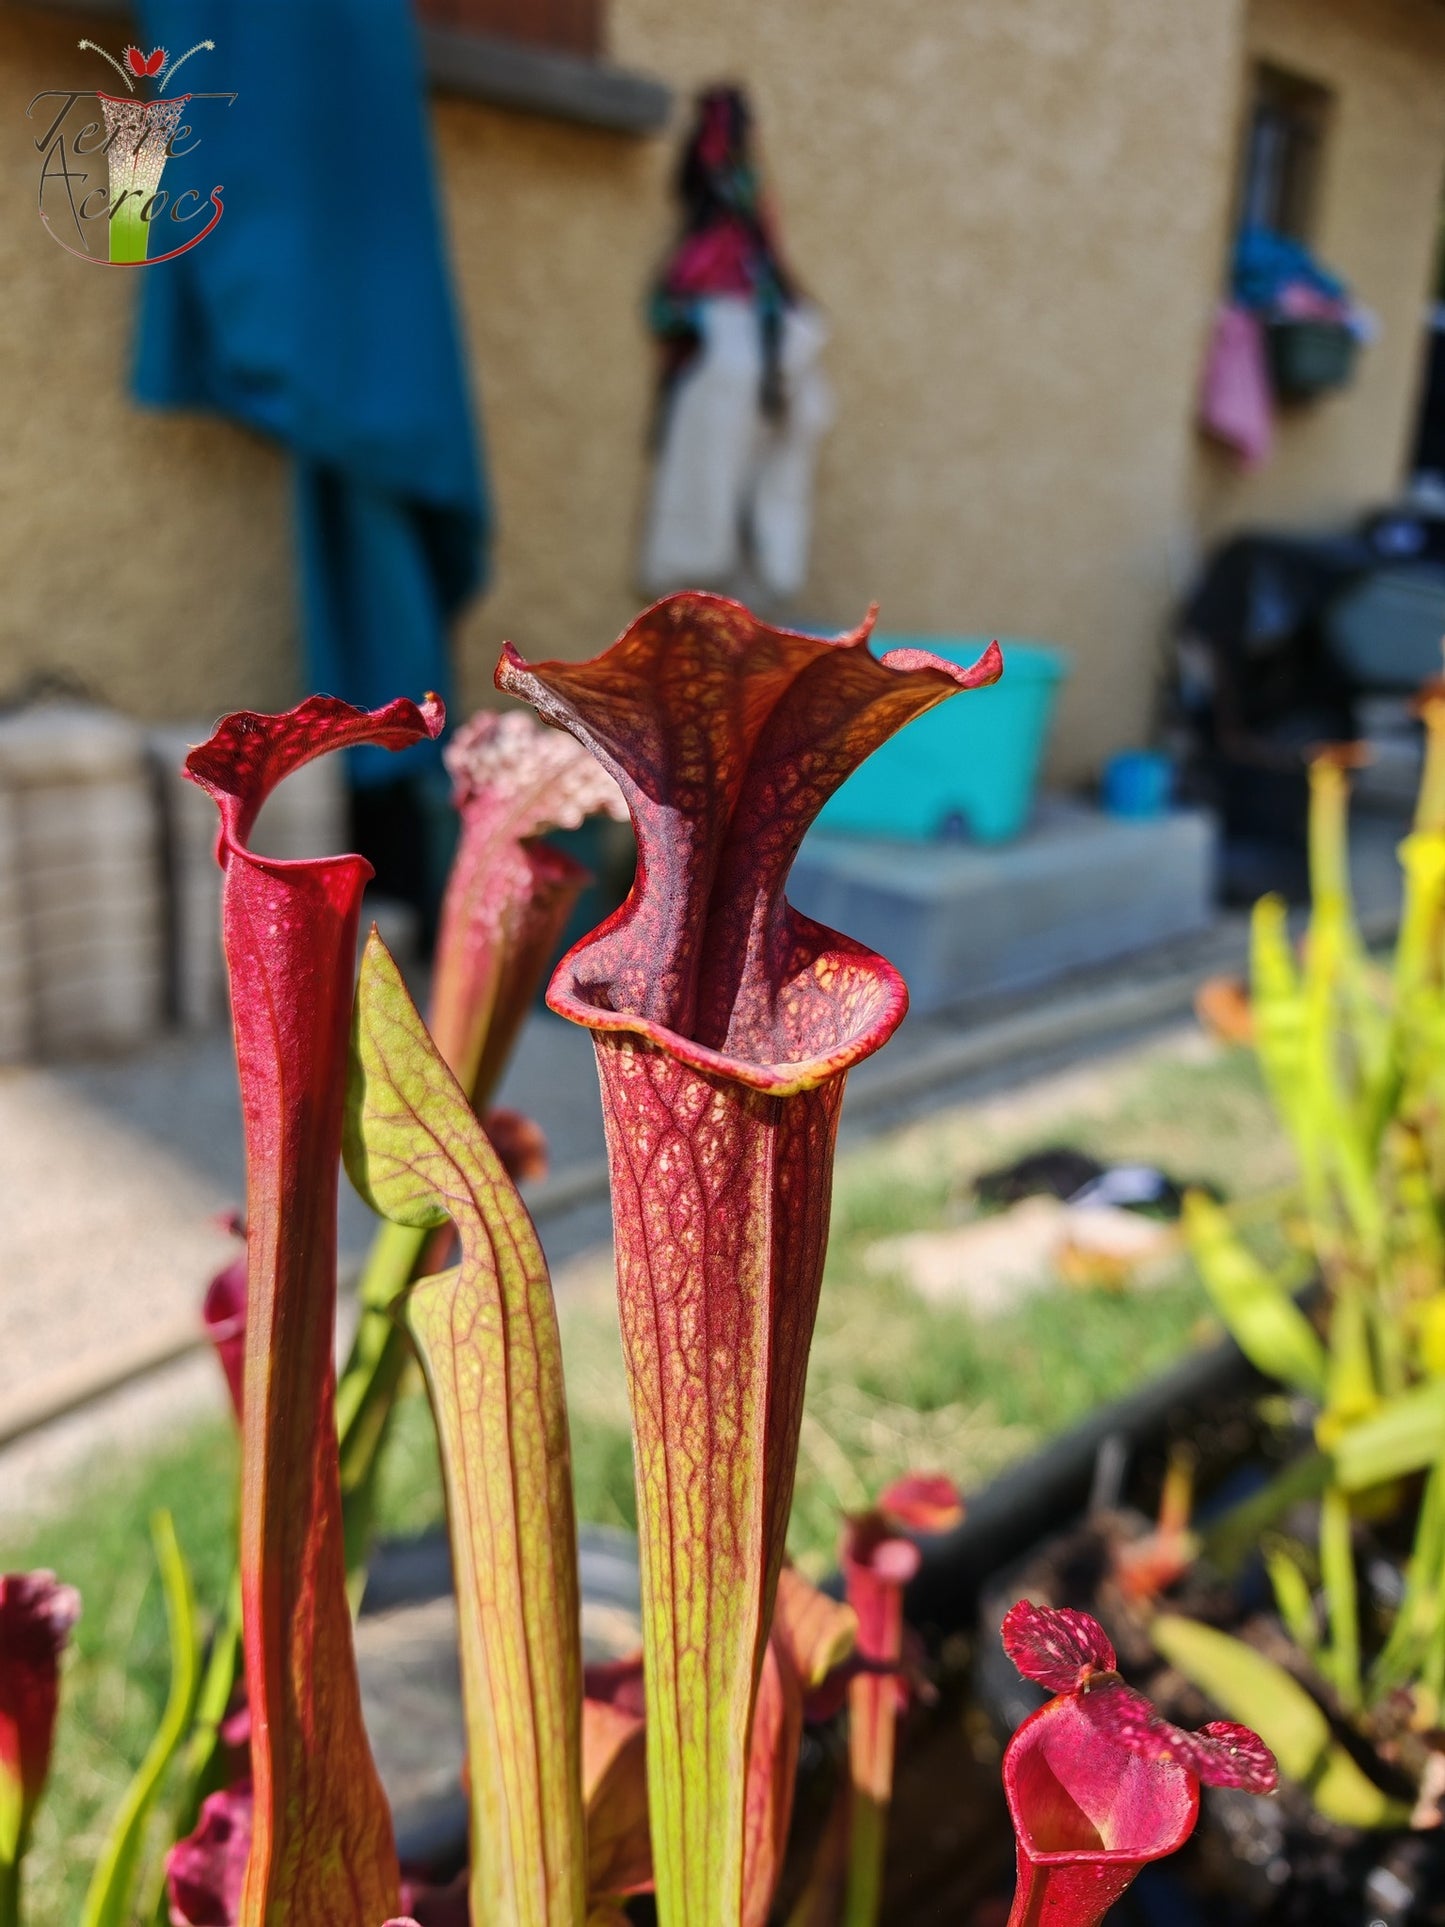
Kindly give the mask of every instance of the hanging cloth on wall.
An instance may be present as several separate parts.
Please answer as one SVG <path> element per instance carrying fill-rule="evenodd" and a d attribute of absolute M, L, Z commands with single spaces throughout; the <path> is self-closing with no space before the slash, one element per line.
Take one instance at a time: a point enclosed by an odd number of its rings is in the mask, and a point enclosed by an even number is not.
<path fill-rule="evenodd" d="M 781 320 L 777 376 L 787 406 L 772 416 L 757 405 L 766 366 L 752 304 L 737 297 L 715 297 L 695 304 L 698 353 L 673 387 L 657 461 L 642 561 L 645 586 L 656 593 L 689 585 L 783 596 L 799 593 L 806 580 L 812 513 L 812 485 L 818 444 L 833 420 L 832 394 L 818 362 L 828 331 L 817 309 L 790 308 Z"/>
<path fill-rule="evenodd" d="M 292 452 L 306 685 L 371 708 L 398 695 L 451 690 L 447 625 L 483 579 L 489 516 L 437 202 L 416 33 L 408 0 L 207 0 L 203 25 L 215 44 L 204 86 L 236 91 L 234 104 L 196 103 L 194 150 L 168 164 L 167 186 L 224 184 L 225 218 L 199 246 L 145 275 L 134 386 L 140 400 L 161 407 L 211 409 L 279 441 Z M 141 10 L 146 45 L 185 46 L 200 18 L 194 0 L 144 0 Z M 437 751 L 428 744 L 399 757 L 372 748 L 351 752 L 352 779 L 362 784 L 395 782 L 401 764 L 424 765 Z"/>
<path fill-rule="evenodd" d="M 1274 445 L 1274 407 L 1266 358 L 1263 328 L 1257 316 L 1239 304 L 1230 302 L 1218 306 L 1207 353 L 1199 405 L 1200 423 L 1210 435 L 1235 451 L 1245 467 L 1257 466 L 1267 459 Z"/>
<path fill-rule="evenodd" d="M 676 187 L 684 210 L 683 229 L 654 290 L 648 317 L 662 349 L 657 416 L 658 457 L 640 567 L 645 587 L 654 592 L 685 586 L 718 587 L 751 597 L 780 598 L 798 593 L 806 579 L 817 446 L 833 419 L 832 395 L 819 361 L 828 331 L 820 312 L 802 297 L 782 258 L 751 148 L 751 111 L 742 90 L 728 87 L 705 91 L 679 168 Z"/>
<path fill-rule="evenodd" d="M 735 87 L 714 87 L 698 96 L 695 125 L 682 153 L 674 186 L 683 210 L 682 230 L 652 294 L 649 323 L 663 346 L 659 400 L 664 404 L 677 379 L 703 347 L 701 302 L 713 297 L 739 297 L 751 303 L 760 339 L 762 371 L 758 399 L 765 412 L 777 413 L 783 404 L 778 367 L 782 316 L 797 294 L 780 254 L 773 217 L 764 197 L 752 149 L 752 111 L 744 91 Z"/>

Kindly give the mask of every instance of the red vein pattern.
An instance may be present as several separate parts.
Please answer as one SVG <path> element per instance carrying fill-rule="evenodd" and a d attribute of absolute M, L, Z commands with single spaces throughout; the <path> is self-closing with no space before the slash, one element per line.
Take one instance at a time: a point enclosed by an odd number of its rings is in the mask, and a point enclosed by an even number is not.
<path fill-rule="evenodd" d="M 903 981 L 881 957 L 793 912 L 782 894 L 792 858 L 821 805 L 866 755 L 913 716 L 1001 673 L 996 646 L 969 671 L 911 651 L 878 660 L 866 648 L 872 621 L 832 641 L 774 628 L 720 597 L 683 593 L 652 606 L 597 660 L 530 666 L 507 644 L 496 681 L 585 744 L 622 787 L 639 840 L 638 875 L 626 904 L 563 959 L 548 990 L 551 1007 L 595 1032 L 612 1182 L 620 1307 L 634 1420 L 647 1649 L 648 1763 L 659 1915 L 664 1927 L 736 1927 L 742 1910 L 749 1732 L 791 1501 L 804 1380 L 825 1250 L 835 1134 L 846 1070 L 886 1042 L 907 1009 Z"/>
<path fill-rule="evenodd" d="M 780 1573 L 771 1629 L 763 1663 L 752 1732 L 747 1790 L 747 1829 L 742 1927 L 767 1927 L 787 1851 L 808 1695 L 850 1657 L 858 1627 L 853 1609 L 822 1594 L 795 1570 L 785 1565 Z"/>
<path fill-rule="evenodd" d="M 1269 1793 L 1278 1782 L 1274 1756 L 1254 1732 L 1229 1722 L 1214 1722 L 1192 1734 L 1174 1726 L 1118 1677 L 1113 1647 L 1099 1623 L 1083 1611 L 1038 1606 L 1025 1600 L 1011 1607 L 1002 1625 L 1004 1647 L 1023 1675 L 1059 1692 L 1019 1727 L 1004 1754 L 1004 1785 L 1017 1842 L 1018 1881 L 1009 1927 L 1095 1927 L 1145 1864 L 1174 1852 L 1189 1838 L 1198 1817 L 1200 1782 Z"/>
<path fill-rule="evenodd" d="M 460 728 L 445 754 L 461 828 L 440 918 L 429 1029 L 443 1057 L 474 1103 L 490 1093 L 588 874 L 572 857 L 540 840 L 548 830 L 575 828 L 595 812 L 624 817 L 626 808 L 614 782 L 578 746 L 519 712 L 479 715 Z"/>
<path fill-rule="evenodd" d="M 905 1589 L 919 1570 L 921 1551 L 907 1533 L 931 1534 L 949 1529 L 962 1518 L 963 1508 L 957 1488 L 945 1475 L 911 1474 L 894 1483 L 881 1495 L 876 1509 L 847 1519 L 839 1553 L 846 1597 L 858 1620 L 857 1653 L 870 1664 L 857 1672 L 848 1685 L 850 1804 L 850 1918 L 875 1920 L 880 1904 L 887 1817 L 893 1789 L 896 1721 L 909 1702 L 903 1674 Z"/>
<path fill-rule="evenodd" d="M 1020 1600 L 1007 1612 L 1000 1631 L 1005 1652 L 1023 1676 L 1056 1693 L 1071 1692 L 1096 1673 L 1115 1671 L 1117 1663 L 1114 1648 L 1096 1618 L 1077 1609 L 1041 1607 L 1028 1600 Z"/>
<path fill-rule="evenodd" d="M 426 1376 L 437 1428 L 455 1573 L 471 1806 L 470 1918 L 504 1927 L 581 1927 L 586 1913 L 586 1843 L 582 1804 L 581 1727 L 582 1677 L 571 1464 L 559 1337 L 547 1268 L 530 1217 L 461 1089 L 426 1031 L 386 947 L 373 930 L 360 967 L 345 1145 L 346 1165 L 359 1192 L 392 1220 L 427 1230 L 450 1220 L 459 1235 L 461 1263 L 413 1283 L 402 1311 Z"/>
<path fill-rule="evenodd" d="M 329 698 L 313 698 L 283 716 L 233 714 L 187 759 L 186 773 L 214 796 L 221 814 L 222 915 L 247 1153 L 247 1346 L 245 1362 L 241 1569 L 255 1826 L 239 1918 L 242 1927 L 371 1927 L 397 1910 L 398 1878 L 390 1818 L 363 1727 L 346 1589 L 334 1397 L 337 1184 L 358 913 L 369 866 L 355 855 L 296 862 L 267 861 L 250 853 L 245 840 L 268 793 L 285 776 L 318 754 L 364 741 L 398 749 L 441 730 L 441 705 L 400 701 L 369 714 Z"/>

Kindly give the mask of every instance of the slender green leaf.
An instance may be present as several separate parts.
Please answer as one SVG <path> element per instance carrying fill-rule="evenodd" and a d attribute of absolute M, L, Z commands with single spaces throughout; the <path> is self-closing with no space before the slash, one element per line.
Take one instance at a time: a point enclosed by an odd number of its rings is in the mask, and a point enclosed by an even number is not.
<path fill-rule="evenodd" d="M 1408 1825 L 1410 1808 L 1392 1800 L 1372 1782 L 1334 1736 L 1323 1709 L 1290 1673 L 1259 1651 L 1231 1635 L 1178 1615 L 1160 1615 L 1151 1623 L 1151 1638 L 1161 1654 L 1230 1718 L 1248 1723 L 1275 1753 L 1281 1772 L 1307 1791 L 1320 1814 L 1341 1824 L 1365 1829 Z"/>
<path fill-rule="evenodd" d="M 1358 1711 L 1361 1700 L 1360 1657 L 1357 1590 L 1348 1497 L 1336 1486 L 1329 1486 L 1324 1493 L 1321 1506 L 1320 1547 L 1321 1575 L 1329 1622 L 1328 1673 L 1347 1712 Z"/>
<path fill-rule="evenodd" d="M 1445 1458 L 1445 1381 L 1432 1381 L 1390 1400 L 1372 1416 L 1342 1432 L 1333 1442 L 1332 1455 L 1336 1477 L 1345 1492 L 1356 1492 L 1417 1471 Z"/>
<path fill-rule="evenodd" d="M 1383 1231 L 1383 1215 L 1375 1182 L 1374 1103 L 1362 1084 L 1351 1085 L 1343 1059 L 1347 1041 L 1356 1061 L 1350 1069 L 1368 1079 L 1365 1060 L 1376 1063 L 1385 1045 L 1375 1029 L 1355 1030 L 1351 1024 L 1369 1004 L 1363 988 L 1352 999 L 1350 987 L 1357 964 L 1348 928 L 1338 908 L 1316 899 L 1309 930 L 1303 983 L 1304 1035 L 1304 1081 L 1297 1101 L 1305 1107 L 1323 1172 L 1334 1178 L 1334 1189 L 1315 1201 L 1314 1214 L 1319 1256 L 1326 1256 L 1320 1233 L 1327 1233 L 1335 1200 L 1343 1204 L 1349 1228 L 1371 1254 L 1378 1251 Z"/>
<path fill-rule="evenodd" d="M 1445 908 L 1445 835 L 1436 830 L 1417 830 L 1403 840 L 1398 851 L 1403 874 L 1403 899 L 1395 962 L 1396 991 L 1403 1011 L 1410 1000 L 1439 977 L 1438 945 Z"/>
<path fill-rule="evenodd" d="M 1186 1198 L 1184 1216 L 1185 1236 L 1201 1277 L 1217 1311 L 1242 1351 L 1262 1372 L 1315 1398 L 1324 1397 L 1328 1365 L 1323 1345 L 1306 1316 L 1235 1235 L 1224 1212 L 1205 1195 L 1193 1192 Z"/>
<path fill-rule="evenodd" d="M 1379 1404 L 1370 1340 L 1370 1319 L 1364 1282 L 1346 1272 L 1338 1275 L 1330 1314 L 1326 1408 L 1321 1427 L 1321 1444 L 1328 1446 L 1335 1437 L 1374 1414 Z"/>
<path fill-rule="evenodd" d="M 337 1405 L 341 1490 L 349 1589 L 354 1609 L 359 1606 L 371 1543 L 379 1476 L 398 1393 L 414 1354 L 395 1311 L 427 1248 L 429 1233 L 425 1228 L 386 1222 L 379 1227 L 363 1271 L 358 1292 L 361 1314 L 350 1352 L 337 1383 Z"/>
<path fill-rule="evenodd" d="M 1263 1535 L 1295 1504 L 1315 1498 L 1323 1489 L 1330 1473 L 1330 1463 L 1322 1453 L 1312 1451 L 1288 1463 L 1261 1488 L 1223 1513 L 1218 1519 L 1201 1529 L 1202 1555 L 1226 1577 L 1235 1578 L 1255 1553 Z"/>
<path fill-rule="evenodd" d="M 1295 1644 L 1312 1660 L 1316 1657 L 1319 1646 L 1318 1623 L 1311 1589 L 1299 1562 L 1282 1543 L 1265 1546 L 1264 1559 L 1280 1616 Z"/>
<path fill-rule="evenodd" d="M 1280 896 L 1268 895 L 1256 902 L 1251 920 L 1250 980 L 1256 1050 L 1269 1091 L 1295 1146 L 1309 1195 L 1318 1189 L 1318 1133 L 1313 1123 L 1308 1102 L 1305 1010 L 1299 975 L 1289 940 L 1286 904 Z"/>
<path fill-rule="evenodd" d="M 152 1518 L 152 1533 L 166 1607 L 172 1670 L 168 1697 L 157 1732 L 119 1807 L 83 1905 L 82 1927 L 125 1927 L 129 1921 L 147 1824 L 165 1774 L 187 1734 L 196 1705 L 200 1679 L 200 1655 L 193 1589 L 170 1512 L 161 1510 Z"/>
<path fill-rule="evenodd" d="M 581 1800 L 581 1661 L 572 1484 L 559 1338 L 546 1265 L 531 1220 L 464 1094 L 434 1046 L 385 947 L 373 931 L 363 958 L 356 1000 L 345 1150 L 348 1171 L 363 1196 L 394 1222 L 425 1230 L 453 1220 L 462 1243 L 459 1267 L 418 1280 L 401 1306 L 427 1376 L 441 1447 L 456 1577 L 472 1806 L 471 1918 L 492 1927 L 579 1927 L 585 1916 L 586 1851 Z"/>
<path fill-rule="evenodd" d="M 1435 1464 L 1426 1482 L 1417 1521 L 1415 1539 L 1407 1571 L 1405 1594 L 1384 1647 L 1375 1664 L 1370 1686 L 1378 1698 L 1422 1675 L 1426 1670 L 1430 1654 L 1437 1649 L 1441 1628 L 1445 1626 L 1445 1462 Z M 1438 1694 L 1444 1682 L 1431 1678 L 1426 1681 Z"/>
<path fill-rule="evenodd" d="M 225 1784 L 228 1773 L 228 1750 L 221 1731 L 243 1671 L 240 1574 L 238 1568 L 231 1573 L 225 1607 L 214 1633 L 200 1683 L 179 1772 L 180 1787 L 169 1817 L 171 1839 L 183 1839 L 195 1828 L 204 1799 Z M 158 1868 L 150 1878 L 141 1915 L 155 1927 L 169 1927 L 170 1915 L 163 1868 Z"/>
<path fill-rule="evenodd" d="M 1388 1113 L 1387 1094 L 1393 1085 L 1392 1011 L 1360 939 L 1350 880 L 1348 821 L 1350 782 L 1348 768 L 1327 754 L 1313 760 L 1310 773 L 1310 821 L 1312 918 L 1310 932 L 1311 962 L 1317 947 L 1326 964 L 1321 990 L 1329 1035 L 1320 1063 L 1349 1126 L 1342 1185 L 1353 1198 L 1352 1210 L 1362 1205 L 1370 1222 L 1379 1222 L 1374 1191 L 1353 1191 L 1359 1181 L 1366 1181 Z"/>

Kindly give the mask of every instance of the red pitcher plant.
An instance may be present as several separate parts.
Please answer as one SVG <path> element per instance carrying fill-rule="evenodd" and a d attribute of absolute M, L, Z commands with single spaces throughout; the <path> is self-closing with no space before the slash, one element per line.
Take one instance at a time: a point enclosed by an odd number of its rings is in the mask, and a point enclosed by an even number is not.
<path fill-rule="evenodd" d="M 355 965 L 365 863 L 353 855 L 287 863 L 258 857 L 247 838 L 269 790 L 309 758 L 363 742 L 399 749 L 443 728 L 439 704 L 400 700 L 369 714 L 320 696 L 281 716 L 228 716 L 186 766 L 219 806 L 223 921 L 247 1154 L 245 1253 L 212 1287 L 207 1313 L 227 1367 L 243 1437 L 238 1609 L 204 1670 L 183 1560 L 159 1535 L 172 1631 L 173 1699 L 92 1886 L 85 1927 L 122 1927 L 145 1892 L 143 1843 L 167 1810 L 174 1826 L 165 1914 L 185 1927 L 383 1927 L 409 1918 L 496 1927 L 616 1927 L 636 1893 L 651 1890 L 661 1927 L 767 1927 L 784 1869 L 804 1718 L 846 1706 L 852 1734 L 842 1919 L 871 1922 L 877 1910 L 914 1538 L 959 1516 L 948 1480 L 908 1480 L 847 1530 L 845 1602 L 815 1588 L 784 1558 L 806 1374 L 827 1238 L 834 1143 L 847 1072 L 887 1041 L 907 1009 L 903 980 L 883 958 L 792 910 L 784 893 L 793 856 L 822 804 L 872 750 L 916 715 L 1000 676 L 996 644 L 966 669 L 914 649 L 872 652 L 870 623 L 831 639 L 774 627 L 716 596 L 682 593 L 654 605 L 593 661 L 529 663 L 508 644 L 496 680 L 541 716 L 488 718 L 460 732 L 450 754 L 464 834 L 445 909 L 429 1031 L 376 932 Z M 625 903 L 562 958 L 547 993 L 552 1009 L 593 1033 L 609 1157 L 620 1323 L 631 1397 L 642 1583 L 642 1654 L 601 1671 L 583 1671 L 571 1457 L 561 1350 L 548 1268 L 513 1172 L 536 1164 L 536 1132 L 489 1111 L 495 1080 L 581 880 L 543 833 L 625 805 L 637 835 L 637 875 Z M 1009 1744 L 1004 1779 L 1020 1857 L 1014 1921 L 1084 1927 L 1194 1824 L 1200 1779 L 1266 1789 L 1273 1762 L 1245 1728 L 1170 1728 L 1121 1679 L 1094 1622 L 1019 1605 L 1004 1634 L 1022 1669 L 1057 1693 Z M 466 1875 L 443 1895 L 405 1884 L 362 1717 L 351 1623 L 375 1470 L 403 1365 L 419 1361 L 439 1440 L 457 1599 L 471 1837 Z M 61 1651 L 77 1602 L 46 1574 L 0 1580 L 0 1927 L 19 1922 L 19 1865 L 48 1761 Z M 334 1359 L 337 1176 L 342 1159 L 353 1183 L 385 1221 L 363 1290 L 363 1328 L 338 1385 Z"/>

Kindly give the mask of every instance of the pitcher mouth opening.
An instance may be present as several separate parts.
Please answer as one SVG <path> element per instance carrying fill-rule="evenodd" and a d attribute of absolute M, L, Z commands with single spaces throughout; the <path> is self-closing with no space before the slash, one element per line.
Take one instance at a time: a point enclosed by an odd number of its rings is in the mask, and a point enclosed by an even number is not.
<path fill-rule="evenodd" d="M 777 988 L 778 1021 L 758 1041 L 759 1048 L 745 1053 L 698 1042 L 654 1018 L 609 1004 L 607 982 L 587 980 L 585 965 L 593 938 L 585 938 L 558 963 L 547 993 L 547 1005 L 557 1014 L 599 1034 L 631 1035 L 697 1070 L 778 1097 L 797 1094 L 830 1081 L 875 1052 L 889 1039 L 907 1013 L 908 995 L 901 975 L 889 961 L 849 939 L 815 924 L 808 927 L 823 940 L 807 966 Z M 814 1035 L 788 1034 L 787 1008 L 805 986 L 813 1015 L 823 1006 L 835 1016 L 831 1024 L 817 1024 Z"/>
<path fill-rule="evenodd" d="M 1145 1758 L 1117 1744 L 1090 1722 L 1077 1695 L 1063 1695 L 1036 1711 L 1015 1736 L 1005 1788 L 1019 1842 L 1036 1865 L 1141 1864 L 1175 1851 L 1192 1830 L 1197 1814 L 1198 1790 L 1186 1768 L 1171 1760 Z M 1110 1763 L 1107 1773 L 1100 1770 L 1101 1750 Z"/>
<path fill-rule="evenodd" d="M 788 874 L 809 828 L 828 799 L 878 745 L 951 694 L 995 680 L 1002 664 L 995 644 L 970 669 L 910 648 L 875 657 L 868 648 L 874 611 L 850 633 L 828 638 L 774 627 L 727 597 L 687 591 L 664 598 L 640 614 L 608 649 L 588 662 L 527 662 L 505 643 L 495 682 L 582 743 L 616 780 L 629 807 L 638 839 L 637 877 L 627 901 L 565 958 L 554 974 L 548 1000 L 552 1010 L 599 1033 L 630 1033 L 706 1073 L 781 1096 L 821 1085 L 882 1046 L 907 1011 L 903 982 L 885 959 L 799 914 L 784 897 Z"/>

